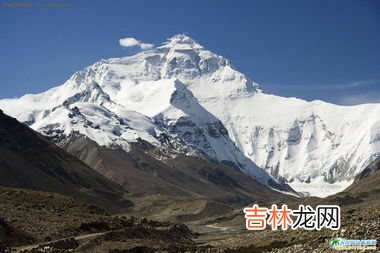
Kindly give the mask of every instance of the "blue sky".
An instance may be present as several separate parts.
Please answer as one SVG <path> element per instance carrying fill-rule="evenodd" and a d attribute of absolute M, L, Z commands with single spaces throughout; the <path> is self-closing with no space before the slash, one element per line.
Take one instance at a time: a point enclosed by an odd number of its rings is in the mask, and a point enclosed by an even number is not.
<path fill-rule="evenodd" d="M 136 53 L 136 48 L 122 48 L 119 44 L 119 39 L 125 37 L 133 37 L 148 43 L 159 44 L 175 34 L 186 33 L 210 50 L 231 60 L 234 66 L 253 80 L 259 83 L 264 92 L 288 97 L 293 96 L 309 100 L 318 99 L 340 104 L 354 104 L 368 102 L 380 102 L 380 1 L 376 0 L 319 0 L 313 1 L 289 0 L 285 1 L 207 0 L 178 1 L 173 0 L 129 1 L 116 0 L 112 1 L 29 1 L 23 2 L 18 0 L 6 1 L 0 0 L 0 98 L 20 96 L 26 93 L 37 93 L 62 83 L 76 71 L 102 58 L 118 57 Z M 46 4 L 64 4 L 64 6 L 46 6 Z"/>

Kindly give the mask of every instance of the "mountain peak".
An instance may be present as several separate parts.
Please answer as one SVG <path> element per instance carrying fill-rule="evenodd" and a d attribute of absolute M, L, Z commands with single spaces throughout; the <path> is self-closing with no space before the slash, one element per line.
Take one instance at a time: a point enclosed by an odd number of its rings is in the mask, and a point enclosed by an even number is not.
<path fill-rule="evenodd" d="M 199 43 L 192 38 L 187 35 L 183 34 L 179 34 L 175 35 L 169 39 L 168 39 L 166 43 L 164 43 L 163 47 L 168 48 L 181 48 L 185 47 L 196 48 L 203 48 Z"/>

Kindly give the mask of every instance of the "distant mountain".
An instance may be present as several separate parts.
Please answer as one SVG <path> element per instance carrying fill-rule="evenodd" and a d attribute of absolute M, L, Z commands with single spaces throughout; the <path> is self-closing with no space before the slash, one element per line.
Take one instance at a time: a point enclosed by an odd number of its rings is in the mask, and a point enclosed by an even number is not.
<path fill-rule="evenodd" d="M 128 152 L 120 148 L 110 149 L 99 145 L 87 137 L 82 135 L 77 135 L 68 139 L 62 147 L 70 153 L 76 156 L 93 168 L 110 179 L 118 183 L 128 190 L 135 198 L 144 195 L 166 195 L 175 197 L 200 198 L 231 204 L 239 203 L 244 204 L 254 201 L 263 202 L 278 200 L 290 199 L 292 197 L 280 193 L 262 185 L 236 168 L 216 161 L 205 156 L 191 156 L 179 155 L 169 160 L 161 161 L 153 157 L 157 156 L 160 157 L 164 156 L 158 148 L 145 141 L 136 142 L 130 145 Z M 286 191 L 292 192 L 292 189 L 283 187 L 282 191 Z"/>
<path fill-rule="evenodd" d="M 0 110 L 0 185 L 29 189 L 60 193 L 91 204 L 97 205 L 111 211 L 127 208 L 133 205 L 130 201 L 125 198 L 127 193 L 124 188 L 108 179 L 92 169 L 77 158 L 69 154 L 41 135 L 28 127 L 18 122 L 17 120 L 6 115 Z"/>
<path fill-rule="evenodd" d="M 345 191 L 347 191 L 353 193 L 368 193 L 372 197 L 375 199 L 379 200 L 380 194 L 380 158 L 377 158 L 377 159 L 365 168 L 361 173 L 356 176 L 355 181 L 353 184 L 348 187 Z"/>
<path fill-rule="evenodd" d="M 342 192 L 332 195 L 324 199 L 318 199 L 316 203 L 324 204 L 331 203 L 338 204 L 342 206 L 359 206 L 361 207 L 374 205 L 377 206 L 380 204 L 379 200 L 380 198 L 380 158 L 378 158 L 370 164 L 360 173 L 356 176 L 353 184 L 352 184 Z"/>
<path fill-rule="evenodd" d="M 339 106 L 319 101 L 308 102 L 293 98 L 284 98 L 263 93 L 257 84 L 235 69 L 228 60 L 207 50 L 187 35 L 176 35 L 161 46 L 127 57 L 102 60 L 76 73 L 63 84 L 40 94 L 26 95 L 20 98 L 0 100 L 0 108 L 37 131 L 48 136 L 61 146 L 75 132 L 86 136 L 101 146 L 129 151 L 135 142 L 143 140 L 161 150 L 155 158 L 165 162 L 182 155 L 195 157 L 205 155 L 217 161 L 233 165 L 262 184 L 279 190 L 284 189 L 279 182 L 288 183 L 298 191 L 319 196 L 325 196 L 342 190 L 352 183 L 355 177 L 380 154 L 380 104 L 369 104 L 354 106 Z"/>

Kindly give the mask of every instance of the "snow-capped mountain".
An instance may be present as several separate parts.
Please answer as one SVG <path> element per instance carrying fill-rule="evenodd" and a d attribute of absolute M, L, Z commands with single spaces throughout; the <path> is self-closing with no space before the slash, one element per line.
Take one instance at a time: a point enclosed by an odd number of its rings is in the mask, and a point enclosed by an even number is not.
<path fill-rule="evenodd" d="M 297 190 L 323 196 L 343 190 L 362 169 L 380 154 L 380 104 L 370 104 L 345 107 L 318 101 L 308 102 L 293 98 L 284 98 L 263 93 L 256 84 L 234 68 L 228 60 L 207 50 L 186 35 L 176 35 L 161 46 L 127 57 L 102 60 L 76 73 L 64 84 L 40 94 L 24 96 L 20 98 L 0 100 L 0 109 L 40 132 L 51 137 L 58 143 L 63 141 L 75 131 L 85 135 L 99 144 L 109 147 L 116 145 L 128 150 L 130 143 L 141 139 L 167 151 L 169 156 L 178 153 L 193 155 L 201 153 L 220 161 L 231 163 L 264 184 L 273 181 L 269 175 L 288 183 Z"/>

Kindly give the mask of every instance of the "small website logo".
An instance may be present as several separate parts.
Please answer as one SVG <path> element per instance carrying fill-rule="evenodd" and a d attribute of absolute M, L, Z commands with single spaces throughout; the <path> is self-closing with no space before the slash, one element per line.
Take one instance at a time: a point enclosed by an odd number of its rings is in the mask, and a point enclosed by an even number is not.
<path fill-rule="evenodd" d="M 329 246 L 331 249 L 340 250 L 376 250 L 377 248 L 377 240 L 351 240 L 339 238 L 334 238 L 329 241 Z"/>

